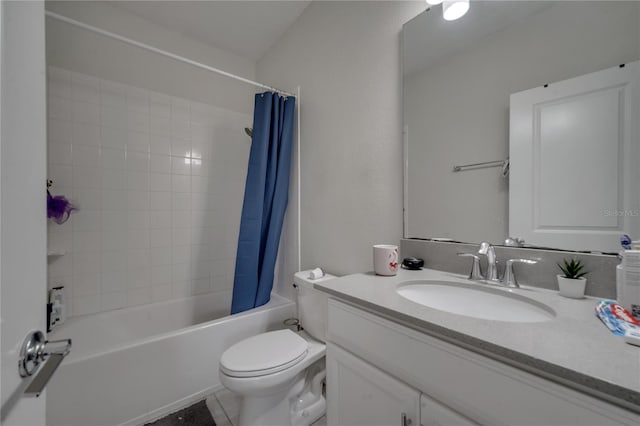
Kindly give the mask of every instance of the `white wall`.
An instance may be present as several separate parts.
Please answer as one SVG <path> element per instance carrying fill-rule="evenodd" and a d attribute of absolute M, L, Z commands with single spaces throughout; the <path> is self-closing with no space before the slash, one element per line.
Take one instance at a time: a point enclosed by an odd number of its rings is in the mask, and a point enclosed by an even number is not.
<path fill-rule="evenodd" d="M 425 2 L 342 2 L 313 2 L 278 42 L 257 62 L 257 79 L 282 88 L 302 87 L 301 110 L 302 269 L 320 266 L 333 273 L 344 274 L 372 269 L 372 243 L 398 243 L 402 235 L 402 152 L 401 121 L 400 35 L 403 23 L 425 9 Z M 293 225 L 288 216 L 286 235 L 294 234 Z"/>
<path fill-rule="evenodd" d="M 47 41 L 47 65 L 68 69 L 106 79 L 222 107 L 241 112 L 252 113 L 254 87 L 181 63 L 70 25 L 48 17 L 46 21 Z M 255 63 L 251 60 L 199 42 L 140 18 L 105 2 L 85 1 L 52 1 L 45 4 L 48 10 L 115 33 L 250 79 L 255 78 Z"/>
<path fill-rule="evenodd" d="M 217 291 L 226 291 L 232 289 L 236 250 L 250 142 L 242 129 L 253 121 L 251 115 L 58 68 L 48 67 L 48 176 L 54 182 L 51 192 L 69 197 L 79 208 L 63 226 L 49 221 L 49 250 L 64 253 L 62 257 L 51 257 L 49 264 L 49 287 L 64 285 L 67 293 L 69 314 L 79 315 Z"/>
<path fill-rule="evenodd" d="M 637 2 L 559 2 L 521 22 L 480 41 L 471 48 L 443 60 L 420 73 L 407 77 L 405 88 L 405 107 L 409 138 L 409 172 L 408 237 L 445 237 L 472 242 L 485 240 L 500 243 L 508 234 L 508 182 L 500 177 L 500 170 L 496 168 L 455 173 L 450 172 L 453 165 L 504 159 L 508 154 L 509 94 L 636 60 L 640 57 L 639 6 Z"/>

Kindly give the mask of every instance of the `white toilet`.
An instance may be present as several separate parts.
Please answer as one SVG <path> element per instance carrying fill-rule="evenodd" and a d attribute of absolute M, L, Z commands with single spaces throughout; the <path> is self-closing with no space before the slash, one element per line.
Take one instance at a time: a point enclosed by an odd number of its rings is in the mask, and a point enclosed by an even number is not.
<path fill-rule="evenodd" d="M 314 290 L 313 284 L 335 278 L 328 274 L 315 280 L 310 278 L 310 271 L 300 271 L 293 276 L 297 290 L 298 316 L 304 331 L 296 332 L 286 329 L 263 333 L 238 342 L 225 351 L 221 357 L 219 375 L 224 387 L 242 396 L 239 422 L 239 426 L 308 426 L 326 413 L 326 401 L 322 393 L 322 383 L 326 374 L 324 361 L 327 324 L 327 294 Z"/>

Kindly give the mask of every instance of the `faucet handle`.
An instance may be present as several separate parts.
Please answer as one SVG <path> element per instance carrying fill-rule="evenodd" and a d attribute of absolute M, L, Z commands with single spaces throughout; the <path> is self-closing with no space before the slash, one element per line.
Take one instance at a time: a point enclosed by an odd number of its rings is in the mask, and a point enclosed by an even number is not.
<path fill-rule="evenodd" d="M 517 237 L 507 237 L 505 240 L 504 245 L 508 247 L 524 247 L 525 243 L 525 240 Z"/>
<path fill-rule="evenodd" d="M 493 282 L 498 282 L 498 271 L 497 264 L 498 264 L 495 252 L 495 248 L 488 241 L 482 241 L 477 254 L 486 256 L 487 260 L 487 268 L 486 279 Z"/>
<path fill-rule="evenodd" d="M 490 243 L 486 241 L 482 241 L 480 244 L 479 248 L 478 253 L 481 254 L 487 255 L 489 252 L 493 247 Z"/>
<path fill-rule="evenodd" d="M 471 280 L 485 280 L 484 276 L 481 270 L 480 262 L 480 258 L 478 255 L 471 253 L 457 253 L 458 256 L 463 257 L 469 257 L 473 258 L 472 267 L 468 278 Z"/>
<path fill-rule="evenodd" d="M 505 273 L 503 281 L 505 286 L 509 287 L 513 286 L 517 288 L 520 288 L 519 284 L 518 284 L 513 266 L 514 263 L 535 264 L 539 261 L 536 260 L 528 259 L 510 259 L 506 261 Z"/>

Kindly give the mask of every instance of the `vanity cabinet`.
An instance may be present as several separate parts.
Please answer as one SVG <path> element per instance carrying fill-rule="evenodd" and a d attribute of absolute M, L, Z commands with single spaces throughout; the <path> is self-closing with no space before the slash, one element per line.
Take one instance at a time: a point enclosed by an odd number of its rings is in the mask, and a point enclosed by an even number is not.
<path fill-rule="evenodd" d="M 381 425 L 403 425 L 401 415 L 405 413 L 413 426 L 490 424 L 495 425 L 640 425 L 640 415 L 525 371 L 465 349 L 407 326 L 332 298 L 329 302 L 327 365 L 328 424 L 332 426 Z"/>
<path fill-rule="evenodd" d="M 420 426 L 478 426 L 478 424 L 469 420 L 445 406 L 425 395 L 421 395 L 420 414 Z"/>
<path fill-rule="evenodd" d="M 368 363 L 333 344 L 329 343 L 327 348 L 328 400 L 327 421 L 329 425 L 352 426 L 408 426 L 412 425 L 435 426 L 472 426 L 476 424 L 420 392 Z"/>
<path fill-rule="evenodd" d="M 334 345 L 329 344 L 327 348 L 327 375 L 328 414 L 327 423 L 333 425 L 351 426 L 396 425 L 401 426 L 416 425 L 419 418 L 420 408 L 420 392 Z"/>

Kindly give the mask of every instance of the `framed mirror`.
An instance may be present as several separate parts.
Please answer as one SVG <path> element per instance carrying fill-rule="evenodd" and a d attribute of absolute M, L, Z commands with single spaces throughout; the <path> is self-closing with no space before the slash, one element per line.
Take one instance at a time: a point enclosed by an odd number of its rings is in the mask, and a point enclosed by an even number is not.
<path fill-rule="evenodd" d="M 617 252 L 622 232 L 640 240 L 640 221 L 638 157 L 638 84 L 640 69 L 634 62 L 640 60 L 640 6 L 639 2 L 581 1 L 542 2 L 520 1 L 472 1 L 468 13 L 456 21 L 444 21 L 439 5 L 430 8 L 403 26 L 403 72 L 405 167 L 405 197 L 404 238 L 438 238 L 475 243 L 486 241 L 499 245 L 508 237 L 523 238 L 525 245 L 584 251 Z M 625 74 L 627 84 L 619 80 L 596 87 L 582 86 L 579 92 L 560 92 L 593 74 L 608 70 L 615 75 Z M 524 132 L 529 142 L 514 138 L 516 123 L 534 123 Z M 567 123 L 576 115 L 581 119 L 563 133 L 550 124 Z M 514 120 L 514 98 L 518 103 L 518 120 Z M 554 107 L 560 100 L 573 97 L 573 101 Z M 603 95 L 594 102 L 589 92 Z M 522 143 L 530 144 L 522 150 L 513 150 Z M 590 238 L 576 238 L 588 232 Z M 523 97 L 531 102 L 522 106 Z"/>

